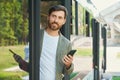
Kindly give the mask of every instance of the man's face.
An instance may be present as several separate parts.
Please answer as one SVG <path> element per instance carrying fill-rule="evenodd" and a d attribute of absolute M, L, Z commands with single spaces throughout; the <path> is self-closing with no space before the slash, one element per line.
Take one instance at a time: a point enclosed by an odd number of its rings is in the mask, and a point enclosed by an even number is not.
<path fill-rule="evenodd" d="M 65 15 L 64 11 L 55 11 L 51 13 L 48 17 L 48 26 L 50 29 L 56 31 L 54 30 L 59 30 L 66 21 L 65 16 Z"/>

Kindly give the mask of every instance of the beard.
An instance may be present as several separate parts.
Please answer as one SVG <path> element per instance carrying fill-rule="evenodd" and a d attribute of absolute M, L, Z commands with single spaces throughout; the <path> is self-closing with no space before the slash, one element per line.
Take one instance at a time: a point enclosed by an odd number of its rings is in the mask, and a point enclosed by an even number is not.
<path fill-rule="evenodd" d="M 60 25 L 58 23 L 54 22 L 50 23 L 49 21 L 48 24 L 49 22 L 48 26 L 51 30 L 55 31 L 60 29 Z"/>

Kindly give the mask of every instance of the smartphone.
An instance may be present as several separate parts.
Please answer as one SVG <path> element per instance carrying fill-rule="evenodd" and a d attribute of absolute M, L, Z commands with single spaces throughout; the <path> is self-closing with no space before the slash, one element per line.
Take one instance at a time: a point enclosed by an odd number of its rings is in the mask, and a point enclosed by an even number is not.
<path fill-rule="evenodd" d="M 17 53 L 13 52 L 10 48 L 9 51 L 14 55 Z"/>
<path fill-rule="evenodd" d="M 77 50 L 72 50 L 66 55 L 68 56 L 69 55 L 73 56 Z"/>

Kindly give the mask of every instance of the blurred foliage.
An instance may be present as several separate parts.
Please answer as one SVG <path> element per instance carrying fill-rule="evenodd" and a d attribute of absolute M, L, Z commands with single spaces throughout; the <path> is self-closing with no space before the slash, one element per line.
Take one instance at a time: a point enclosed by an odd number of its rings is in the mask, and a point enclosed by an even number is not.
<path fill-rule="evenodd" d="M 90 48 L 78 48 L 76 54 L 74 55 L 81 56 L 92 56 L 92 49 Z"/>
<path fill-rule="evenodd" d="M 27 8 L 28 8 L 27 5 L 27 0 L 21 0 L 23 1 L 17 0 L 3 0 L 1 1 L 0 2 L 0 20 L 1 18 L 0 23 L 0 46 L 13 45 L 19 44 L 21 43 L 25 43 L 26 39 L 27 39 L 28 31 L 28 27 Z"/>

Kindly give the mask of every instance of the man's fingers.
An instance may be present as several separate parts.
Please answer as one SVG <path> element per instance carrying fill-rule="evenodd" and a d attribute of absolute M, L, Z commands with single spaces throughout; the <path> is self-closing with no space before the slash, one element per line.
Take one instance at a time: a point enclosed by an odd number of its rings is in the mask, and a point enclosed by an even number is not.
<path fill-rule="evenodd" d="M 64 61 L 63 60 L 64 64 L 71 64 L 73 60 L 73 57 L 69 55 L 70 56 L 65 55 L 63 59 Z"/>
<path fill-rule="evenodd" d="M 67 56 L 66 54 L 62 60 L 66 67 L 67 68 L 69 68 L 72 63 L 73 59 L 74 58 L 70 55 Z"/>

